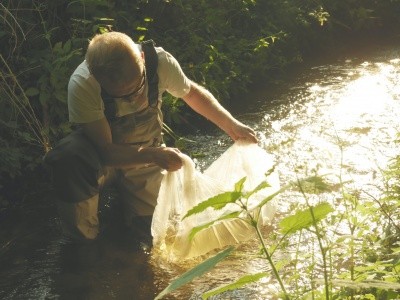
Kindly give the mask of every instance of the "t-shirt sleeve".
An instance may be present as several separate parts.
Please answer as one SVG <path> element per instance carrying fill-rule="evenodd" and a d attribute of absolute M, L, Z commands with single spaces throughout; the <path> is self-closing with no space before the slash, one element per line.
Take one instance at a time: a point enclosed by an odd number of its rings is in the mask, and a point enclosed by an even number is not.
<path fill-rule="evenodd" d="M 161 48 L 159 48 L 158 55 L 159 59 L 158 72 L 160 84 L 162 89 L 164 89 L 169 93 L 177 98 L 181 98 L 189 93 L 191 85 L 191 81 L 187 78 L 177 60 L 169 53 Z"/>
<path fill-rule="evenodd" d="M 89 83 L 87 78 L 83 78 L 79 75 L 71 76 L 68 86 L 68 103 L 69 119 L 71 123 L 87 123 L 102 119 L 104 116 L 104 109 L 100 94 L 98 90 Z"/>

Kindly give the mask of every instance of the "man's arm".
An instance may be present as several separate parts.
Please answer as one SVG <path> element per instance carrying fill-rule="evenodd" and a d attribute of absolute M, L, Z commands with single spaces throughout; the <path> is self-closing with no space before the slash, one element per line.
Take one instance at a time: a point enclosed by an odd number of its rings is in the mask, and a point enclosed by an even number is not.
<path fill-rule="evenodd" d="M 179 150 L 175 148 L 165 147 L 148 147 L 142 148 L 137 146 L 118 144 L 113 144 L 111 130 L 108 122 L 106 118 L 101 119 L 93 122 L 82 124 L 84 133 L 91 141 L 96 146 L 105 165 L 122 168 L 136 166 L 136 165 L 153 163 L 169 171 L 173 171 L 177 170 L 183 165 L 179 155 Z"/>
<path fill-rule="evenodd" d="M 188 105 L 198 113 L 205 117 L 215 124 L 228 134 L 233 140 L 243 139 L 257 144 L 257 140 L 254 130 L 237 120 L 224 108 L 220 104 L 208 90 L 192 81 L 190 91 L 183 99 Z"/>

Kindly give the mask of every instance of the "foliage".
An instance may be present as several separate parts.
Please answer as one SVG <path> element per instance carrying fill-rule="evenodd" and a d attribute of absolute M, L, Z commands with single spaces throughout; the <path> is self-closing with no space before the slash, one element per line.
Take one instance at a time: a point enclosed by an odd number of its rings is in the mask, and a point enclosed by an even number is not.
<path fill-rule="evenodd" d="M 341 203 L 346 209 L 342 211 L 333 208 L 331 203 L 311 199 L 324 193 L 332 193 L 336 184 L 330 183 L 323 177 L 316 175 L 291 183 L 261 202 L 256 208 L 259 209 L 274 198 L 286 191 L 301 194 L 305 202 L 295 205 L 290 214 L 284 216 L 279 222 L 280 231 L 276 230 L 269 234 L 267 244 L 260 228 L 257 211 L 249 211 L 246 202 L 248 197 L 269 185 L 264 182 L 252 191 L 246 193 L 242 190 L 245 177 L 237 182 L 233 191 L 221 194 L 206 200 L 189 210 L 184 218 L 197 214 L 209 208 L 220 209 L 229 204 L 237 204 L 237 211 L 192 230 L 192 235 L 224 219 L 240 218 L 252 226 L 257 234 L 264 258 L 268 261 L 274 276 L 281 288 L 281 298 L 287 299 L 307 297 L 314 299 L 396 299 L 396 290 L 400 289 L 399 278 L 400 259 L 398 221 L 399 201 L 397 187 L 388 192 L 388 197 L 378 200 L 359 199 L 359 194 L 346 192 L 345 184 L 339 179 L 342 198 Z M 246 274 L 234 282 L 216 288 L 203 294 L 204 299 L 250 284 L 270 275 L 264 272 L 254 274 Z M 389 171 L 391 180 L 398 179 L 398 159 L 394 168 Z M 292 253 L 289 259 L 273 259 L 276 252 Z M 392 200 L 393 209 L 384 213 L 385 207 L 383 203 L 389 199 Z M 389 240 L 379 238 L 391 223 Z M 375 206 L 376 201 L 381 205 Z"/>
<path fill-rule="evenodd" d="M 0 145 L 2 154 L 2 163 L 0 167 L 0 177 L 4 184 L 16 177 L 22 176 L 37 169 L 42 163 L 43 154 L 48 151 L 55 140 L 64 135 L 70 130 L 67 117 L 66 98 L 68 78 L 81 55 L 81 51 L 63 31 L 55 21 L 59 17 L 60 3 L 20 0 L 22 1 L 3 1 L 0 5 L 3 26 L 0 31 L 1 57 L 0 108 L 1 106 L 0 120 L 2 124 Z"/>

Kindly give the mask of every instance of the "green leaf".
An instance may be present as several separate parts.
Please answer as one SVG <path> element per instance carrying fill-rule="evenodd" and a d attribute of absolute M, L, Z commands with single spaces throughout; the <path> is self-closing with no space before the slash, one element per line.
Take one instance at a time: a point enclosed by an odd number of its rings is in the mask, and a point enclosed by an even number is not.
<path fill-rule="evenodd" d="M 260 208 L 266 204 L 270 201 L 276 196 L 286 190 L 292 186 L 293 185 L 289 184 L 287 185 L 286 185 L 281 188 L 276 192 L 272 194 L 267 197 L 256 206 L 256 207 Z"/>
<path fill-rule="evenodd" d="M 203 158 L 207 156 L 205 153 L 199 152 L 194 152 L 196 153 L 192 153 L 189 155 L 193 158 Z"/>
<path fill-rule="evenodd" d="M 218 253 L 214 256 L 208 259 L 186 272 L 176 279 L 171 282 L 165 289 L 158 294 L 154 300 L 158 300 L 166 295 L 182 286 L 191 281 L 196 277 L 198 277 L 202 275 L 206 272 L 213 268 L 216 264 L 225 258 L 230 255 L 235 248 L 232 246 Z"/>
<path fill-rule="evenodd" d="M 25 95 L 29 97 L 30 96 L 35 96 L 39 94 L 39 90 L 37 88 L 31 87 L 29 88 L 25 91 Z"/>
<path fill-rule="evenodd" d="M 330 204 L 326 203 L 321 203 L 314 207 L 311 207 L 301 211 L 297 211 L 294 215 L 286 217 L 281 221 L 279 225 L 283 234 L 292 233 L 299 230 L 307 228 L 314 224 L 314 220 L 311 214 L 311 209 L 315 218 L 315 222 L 318 222 L 326 217 L 330 213 L 334 211 Z"/>
<path fill-rule="evenodd" d="M 115 20 L 113 18 L 109 18 L 103 17 L 98 19 L 101 21 L 113 22 Z"/>
<path fill-rule="evenodd" d="M 233 290 L 237 289 L 247 284 L 255 282 L 262 278 L 267 276 L 269 274 L 264 272 L 263 272 L 261 273 L 254 274 L 248 275 L 246 275 L 242 277 L 236 281 L 230 284 L 214 289 L 203 294 L 202 297 L 203 300 L 207 299 L 212 296 L 220 294 L 226 291 Z"/>
<path fill-rule="evenodd" d="M 175 147 L 179 149 L 185 149 L 187 146 L 186 140 L 182 138 L 177 138 L 179 139 L 175 140 Z"/>
<path fill-rule="evenodd" d="M 331 192 L 332 190 L 330 186 L 324 181 L 322 177 L 318 176 L 312 176 L 300 181 L 299 183 L 303 192 L 305 193 L 316 194 L 326 192 Z"/>
<path fill-rule="evenodd" d="M 45 90 L 43 89 L 40 94 L 39 96 L 39 100 L 42 105 L 48 104 L 48 103 L 50 100 L 50 95 L 47 90 Z"/>
<path fill-rule="evenodd" d="M 62 42 L 57 42 L 53 47 L 53 51 L 58 52 L 62 47 Z"/>
<path fill-rule="evenodd" d="M 264 181 L 265 182 L 260 183 L 256 188 L 246 194 L 245 196 L 247 199 L 254 194 L 261 190 L 265 188 L 271 187 L 271 186 L 268 182 Z"/>
<path fill-rule="evenodd" d="M 65 53 L 69 53 L 71 50 L 72 45 L 71 43 L 71 39 L 69 39 L 64 45 L 63 50 L 64 48 Z"/>
<path fill-rule="evenodd" d="M 234 188 L 235 192 L 241 192 L 243 188 L 244 182 L 246 181 L 246 177 L 244 177 L 241 179 L 236 183 Z"/>
<path fill-rule="evenodd" d="M 223 216 L 215 220 L 210 222 L 203 225 L 192 228 L 192 229 L 189 235 L 189 240 L 191 241 L 196 234 L 202 230 L 207 228 L 211 226 L 216 222 L 224 220 L 233 218 L 237 218 L 240 214 L 240 211 L 236 212 L 234 212 Z"/>
<path fill-rule="evenodd" d="M 55 98 L 59 101 L 63 103 L 67 103 L 67 93 L 66 95 L 65 91 L 58 91 L 54 93 Z"/>
<path fill-rule="evenodd" d="M 230 203 L 233 203 L 242 196 L 240 192 L 224 192 L 224 193 L 217 195 L 206 200 L 200 203 L 196 206 L 189 210 L 183 218 L 182 220 L 194 214 L 200 213 L 201 212 L 210 207 L 212 207 L 217 210 L 221 209 Z"/>

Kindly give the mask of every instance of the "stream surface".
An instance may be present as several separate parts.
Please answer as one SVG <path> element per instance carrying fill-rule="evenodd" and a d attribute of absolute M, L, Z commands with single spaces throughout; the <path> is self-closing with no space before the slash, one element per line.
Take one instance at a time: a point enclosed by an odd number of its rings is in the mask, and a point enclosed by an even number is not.
<path fill-rule="evenodd" d="M 356 188 L 368 188 L 368 193 L 379 197 L 381 180 L 381 170 L 386 168 L 390 159 L 399 153 L 395 140 L 400 128 L 400 46 L 376 46 L 370 50 L 343 56 L 331 61 L 308 67 L 293 78 L 280 84 L 273 90 L 265 89 L 254 94 L 236 109 L 238 118 L 256 130 L 262 147 L 274 156 L 281 183 L 285 184 L 303 175 L 322 174 L 342 174 L 345 181 L 349 181 Z M 171 265 L 152 256 L 148 248 L 130 232 L 122 230 L 115 217 L 118 207 L 112 204 L 114 195 L 105 195 L 101 217 L 104 224 L 108 224 L 102 236 L 95 244 L 76 245 L 61 237 L 58 230 L 56 211 L 50 195 L 39 199 L 27 199 L 21 207 L 15 208 L 0 216 L 0 299 L 153 299 L 176 276 L 184 272 L 189 264 L 182 266 Z M 259 249 L 250 242 L 242 247 L 234 257 L 218 264 L 216 269 L 180 289 L 164 299 L 201 299 L 201 294 L 222 284 L 226 284 L 243 275 L 269 270 L 267 263 L 253 254 Z M 188 137 L 196 142 L 187 151 L 208 154 L 203 158 L 196 158 L 198 169 L 204 169 L 231 145 L 231 141 L 225 136 L 218 133 L 207 134 L 203 133 Z M 278 290 L 278 286 L 268 278 L 259 282 L 234 291 L 224 293 L 211 299 L 273 299 L 272 294 Z M 284 197 L 279 200 L 278 210 L 282 215 L 290 211 L 290 202 L 299 200 Z"/>

